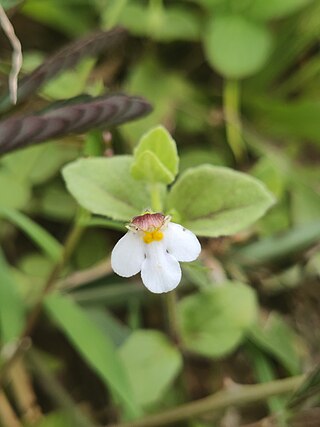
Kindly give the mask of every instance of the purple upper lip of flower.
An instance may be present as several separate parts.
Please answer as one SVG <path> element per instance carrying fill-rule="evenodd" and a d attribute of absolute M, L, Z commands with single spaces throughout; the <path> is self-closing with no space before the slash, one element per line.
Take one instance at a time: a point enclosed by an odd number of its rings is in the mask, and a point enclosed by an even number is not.
<path fill-rule="evenodd" d="M 165 216 L 161 213 L 145 213 L 145 214 L 138 216 L 134 217 L 131 222 L 134 226 L 135 226 L 140 230 L 144 231 L 148 231 L 160 229 L 163 225 L 165 220 Z"/>

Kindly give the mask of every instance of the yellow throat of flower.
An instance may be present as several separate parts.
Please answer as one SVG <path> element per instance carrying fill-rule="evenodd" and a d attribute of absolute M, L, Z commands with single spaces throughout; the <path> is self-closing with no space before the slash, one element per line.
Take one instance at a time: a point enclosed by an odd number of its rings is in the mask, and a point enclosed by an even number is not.
<path fill-rule="evenodd" d="M 157 230 L 150 232 L 144 232 L 144 234 L 143 239 L 146 244 L 149 244 L 153 242 L 154 241 L 161 241 L 163 238 L 163 234 L 161 231 Z"/>

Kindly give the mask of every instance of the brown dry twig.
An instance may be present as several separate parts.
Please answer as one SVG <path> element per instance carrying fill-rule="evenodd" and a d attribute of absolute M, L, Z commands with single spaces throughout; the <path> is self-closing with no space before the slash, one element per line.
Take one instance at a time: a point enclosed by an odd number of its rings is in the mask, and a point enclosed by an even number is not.
<path fill-rule="evenodd" d="M 0 5 L 0 24 L 9 41 L 11 45 L 13 50 L 12 57 L 12 67 L 9 76 L 9 89 L 11 101 L 14 104 L 18 103 L 17 102 L 18 77 L 22 64 L 23 60 L 21 44 L 15 33 L 14 29 L 12 25 L 5 12 L 4 8 Z"/>
<path fill-rule="evenodd" d="M 19 420 L 10 403 L 5 393 L 1 390 L 0 391 L 0 419 L 1 425 L 4 425 L 8 427 L 22 427 L 22 425 Z"/>

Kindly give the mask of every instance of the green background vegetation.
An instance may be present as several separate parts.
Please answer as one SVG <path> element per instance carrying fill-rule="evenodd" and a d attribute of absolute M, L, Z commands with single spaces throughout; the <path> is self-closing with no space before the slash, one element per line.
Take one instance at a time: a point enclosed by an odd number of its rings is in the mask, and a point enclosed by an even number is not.
<path fill-rule="evenodd" d="M 1 32 L 0 108 L 3 120 L 16 114 L 32 114 L 62 99 L 77 97 L 77 102 L 89 102 L 83 94 L 96 97 L 108 92 L 142 96 L 153 105 L 153 111 L 142 119 L 111 128 L 112 136 L 100 128 L 66 136 L 6 154 L 0 157 L 0 280 L 0 423 L 3 427 L 138 426 L 172 425 L 193 427 L 262 425 L 264 419 L 278 426 L 310 426 L 319 419 L 319 405 L 320 309 L 319 275 L 320 271 L 320 55 L 320 0 L 126 0 L 0 0 L 23 46 L 22 78 L 62 47 L 100 29 L 107 32 L 117 24 L 127 29 L 126 39 L 116 49 L 85 52 L 68 67 L 63 56 L 48 70 L 44 85 L 39 83 L 16 108 L 8 104 L 7 81 L 11 66 L 11 46 Z M 152 204 L 144 181 L 157 187 L 168 212 L 203 238 L 201 259 L 183 266 L 183 278 L 176 295 L 168 298 L 150 294 L 142 285 L 139 276 L 125 280 L 111 273 L 110 250 L 125 231 L 123 222 Z M 148 142 L 148 131 L 162 123 L 175 140 L 161 136 Z M 130 200 L 131 205 L 124 207 L 116 198 Z M 229 213 L 217 214 L 222 203 Z M 165 199 L 165 184 L 170 186 L 169 197 Z M 194 202 L 191 210 L 186 202 L 189 196 Z M 74 48 L 68 49 L 64 58 L 71 57 Z M 262 216 L 275 199 L 275 204 Z M 24 88 L 18 95 L 22 101 Z"/>

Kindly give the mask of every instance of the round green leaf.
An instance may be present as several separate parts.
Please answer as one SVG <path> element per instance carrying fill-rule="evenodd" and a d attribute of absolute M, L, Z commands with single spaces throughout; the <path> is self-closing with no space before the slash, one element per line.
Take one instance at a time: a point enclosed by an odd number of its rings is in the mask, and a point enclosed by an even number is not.
<path fill-rule="evenodd" d="M 142 136 L 140 141 L 134 151 L 134 162 L 132 166 L 131 173 L 135 179 L 144 180 L 148 182 L 159 182 L 167 184 L 171 183 L 174 179 L 178 171 L 179 158 L 177 152 L 177 148 L 175 142 L 167 130 L 162 126 L 157 126 Z"/>
<path fill-rule="evenodd" d="M 186 347 L 192 351 L 210 357 L 221 357 L 234 350 L 241 341 L 247 331 L 255 320 L 257 312 L 257 303 L 254 290 L 248 286 L 244 284 L 236 282 L 227 282 L 221 286 L 207 290 L 201 292 L 184 298 L 179 302 L 178 311 L 182 339 Z"/>
<path fill-rule="evenodd" d="M 183 225 L 198 235 L 213 237 L 231 235 L 244 229 L 261 217 L 274 202 L 274 197 L 260 181 L 246 174 L 223 167 L 218 167 L 206 165 L 188 169 L 173 186 L 168 197 L 168 209 L 176 212 Z"/>
<path fill-rule="evenodd" d="M 63 176 L 66 182 L 69 192 L 73 195 L 80 205 L 93 213 L 103 215 L 117 220 L 128 221 L 134 216 L 141 214 L 142 211 L 150 206 L 150 200 L 144 184 L 133 179 L 130 174 L 130 170 L 132 163 L 132 156 L 115 156 L 111 158 L 90 158 L 78 160 L 67 165 L 63 170 Z"/>
<path fill-rule="evenodd" d="M 239 15 L 215 16 L 210 22 L 206 33 L 204 42 L 206 55 L 209 62 L 219 73 L 228 78 L 233 78 L 237 79 L 246 77 L 253 74 L 263 67 L 267 60 L 271 51 L 272 43 L 271 35 L 267 28 L 260 24 L 250 21 L 244 17 Z"/>
<path fill-rule="evenodd" d="M 123 363 L 127 370 L 136 399 L 139 404 L 144 405 L 154 403 L 162 397 L 166 390 L 173 381 L 181 369 L 182 361 L 180 353 L 170 342 L 163 333 L 156 331 L 137 330 L 132 334 L 120 349 L 120 355 Z"/>

